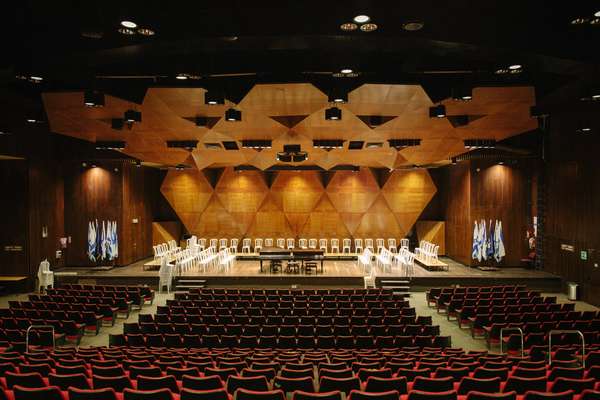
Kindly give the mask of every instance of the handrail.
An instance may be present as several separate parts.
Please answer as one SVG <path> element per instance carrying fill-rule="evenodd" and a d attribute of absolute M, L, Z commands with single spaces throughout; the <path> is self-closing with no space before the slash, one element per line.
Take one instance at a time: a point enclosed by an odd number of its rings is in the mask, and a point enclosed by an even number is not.
<path fill-rule="evenodd" d="M 29 350 L 29 335 L 31 330 L 34 329 L 44 329 L 49 328 L 51 329 L 52 337 L 52 345 L 53 351 L 55 348 L 55 331 L 54 326 L 50 325 L 31 325 L 27 328 L 26 333 L 26 348 L 25 350 L 28 354 Z"/>
<path fill-rule="evenodd" d="M 518 331 L 520 336 L 521 344 L 521 356 L 523 359 L 524 355 L 524 335 L 523 330 L 519 327 L 504 327 L 506 328 L 501 328 L 500 333 L 500 349 L 501 353 L 504 353 L 503 346 L 503 335 L 504 331 Z"/>
<path fill-rule="evenodd" d="M 583 334 L 580 330 L 551 330 L 548 334 L 548 349 L 549 365 L 553 364 L 552 363 L 552 334 L 556 334 L 577 333 L 580 336 L 582 345 L 582 365 L 585 370 L 585 338 Z"/>

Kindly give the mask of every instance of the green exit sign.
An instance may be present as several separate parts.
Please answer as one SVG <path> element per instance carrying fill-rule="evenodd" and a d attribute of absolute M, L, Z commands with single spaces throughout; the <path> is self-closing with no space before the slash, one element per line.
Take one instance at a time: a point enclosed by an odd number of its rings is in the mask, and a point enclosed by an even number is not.
<path fill-rule="evenodd" d="M 583 250 L 585 251 L 580 251 L 580 256 L 581 260 L 585 260 L 584 261 L 588 259 L 588 255 L 587 251 Z"/>

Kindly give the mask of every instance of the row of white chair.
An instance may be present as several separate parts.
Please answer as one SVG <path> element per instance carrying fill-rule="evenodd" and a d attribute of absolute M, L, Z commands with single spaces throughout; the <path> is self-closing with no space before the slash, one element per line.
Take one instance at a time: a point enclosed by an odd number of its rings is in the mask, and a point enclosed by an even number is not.
<path fill-rule="evenodd" d="M 323 238 L 319 239 L 313 238 L 308 239 L 304 238 L 300 238 L 296 244 L 296 239 L 292 238 L 255 238 L 253 247 L 251 238 L 245 238 L 242 240 L 241 253 L 258 253 L 263 247 L 277 247 L 285 249 L 290 249 L 298 247 L 312 249 L 320 249 L 326 252 L 336 253 L 340 253 L 340 240 L 336 238 L 329 239 Z M 366 249 L 370 249 L 373 253 L 382 249 L 387 249 L 393 253 L 397 253 L 398 248 L 396 238 L 390 238 L 386 239 L 380 238 L 374 240 L 370 238 L 363 239 L 359 238 L 354 238 L 354 245 L 352 248 L 352 239 L 346 238 L 342 240 L 341 253 L 352 253 L 353 248 L 355 253 L 361 253 Z M 222 250 L 228 248 L 233 252 L 236 253 L 238 249 L 239 239 L 235 238 L 230 239 L 224 238 L 218 239 L 214 238 L 208 240 L 208 247 L 206 239 L 193 236 L 187 240 L 188 247 L 196 245 L 203 249 L 209 247 L 213 247 Z M 408 239 L 401 239 L 401 247 L 408 247 Z"/>
<path fill-rule="evenodd" d="M 439 245 L 436 245 L 423 239 L 420 243 L 418 248 L 415 248 L 415 253 L 419 258 L 429 262 L 438 260 Z"/>
<path fill-rule="evenodd" d="M 164 256 L 171 257 L 176 251 L 180 250 L 175 240 L 170 240 L 166 243 L 161 243 L 153 246 L 154 259 L 157 260 Z"/>

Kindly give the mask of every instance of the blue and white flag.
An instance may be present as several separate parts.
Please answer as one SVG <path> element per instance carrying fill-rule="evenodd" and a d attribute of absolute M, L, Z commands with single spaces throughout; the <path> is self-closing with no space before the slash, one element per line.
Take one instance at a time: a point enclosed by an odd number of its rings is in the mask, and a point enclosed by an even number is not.
<path fill-rule="evenodd" d="M 477 221 L 474 221 L 473 239 L 472 242 L 472 259 L 476 259 L 478 258 L 479 250 L 479 229 Z"/>
<path fill-rule="evenodd" d="M 113 244 L 114 248 L 113 251 L 113 255 L 115 259 L 118 258 L 118 239 L 117 222 L 115 221 L 113 221 Z"/>
<path fill-rule="evenodd" d="M 101 246 L 102 248 L 101 235 L 101 231 L 100 226 L 97 219 L 94 222 L 95 238 L 96 238 L 95 253 L 94 251 L 96 261 L 99 261 L 102 253 Z"/>
<path fill-rule="evenodd" d="M 486 253 L 488 259 L 492 260 L 494 256 L 495 252 L 495 246 L 494 239 L 495 235 L 494 228 L 491 220 L 490 219 L 489 224 L 489 234 L 487 238 Z"/>
<path fill-rule="evenodd" d="M 101 260 L 105 260 L 107 255 L 106 252 L 106 243 L 107 245 L 106 238 L 106 230 L 105 221 L 102 221 L 101 241 Z"/>
<path fill-rule="evenodd" d="M 483 258 L 483 260 L 487 260 L 487 244 L 488 246 L 487 237 L 487 230 L 485 220 L 482 219 L 480 223 L 480 256 L 478 259 L 480 262 Z"/>
<path fill-rule="evenodd" d="M 88 243 L 88 258 L 93 262 L 97 261 L 96 260 L 96 234 L 95 227 L 93 221 L 89 221 L 88 224 L 88 235 L 87 239 Z"/>
<path fill-rule="evenodd" d="M 114 256 L 113 255 L 113 243 L 112 222 L 108 220 L 107 225 L 107 239 L 106 237 L 107 245 L 106 243 L 107 251 L 107 259 L 109 260 L 113 260 Z"/>
<path fill-rule="evenodd" d="M 506 254 L 503 239 L 502 222 L 500 221 L 496 221 L 496 230 L 495 237 L 496 243 L 494 256 L 497 262 L 499 262 L 504 258 Z"/>

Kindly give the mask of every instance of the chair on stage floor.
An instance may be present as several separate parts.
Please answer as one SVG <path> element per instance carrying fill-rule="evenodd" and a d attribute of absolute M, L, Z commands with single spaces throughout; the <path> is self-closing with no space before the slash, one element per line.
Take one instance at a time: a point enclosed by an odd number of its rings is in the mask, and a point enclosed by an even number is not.
<path fill-rule="evenodd" d="M 228 239 L 224 238 L 220 238 L 222 239 L 219 239 L 219 245 L 218 250 L 220 251 L 228 247 Z"/>
<path fill-rule="evenodd" d="M 249 238 L 244 238 L 242 241 L 242 248 L 241 250 L 242 254 L 247 253 L 251 253 L 251 239 Z"/>
<path fill-rule="evenodd" d="M 283 238 L 278 238 L 276 242 L 276 247 L 283 249 L 285 249 L 286 240 Z"/>
<path fill-rule="evenodd" d="M 321 238 L 320 240 L 319 238 L 319 249 L 324 251 L 324 253 L 327 253 L 328 248 L 327 247 L 327 239 L 325 239 Z"/>
<path fill-rule="evenodd" d="M 239 239 L 237 238 L 233 238 L 230 240 L 230 244 L 229 247 L 234 254 L 236 254 L 238 249 Z"/>
<path fill-rule="evenodd" d="M 311 249 L 316 249 L 317 247 L 317 239 L 313 238 L 310 238 L 308 242 L 308 248 Z"/>
<path fill-rule="evenodd" d="M 409 248 L 409 239 L 407 238 L 402 238 L 400 242 L 400 247 L 403 248 Z"/>
<path fill-rule="evenodd" d="M 349 238 L 344 238 L 342 243 L 343 243 L 342 249 L 342 253 L 351 253 L 351 239 Z"/>
<path fill-rule="evenodd" d="M 393 253 L 397 253 L 397 243 L 395 238 L 388 238 L 388 249 Z"/>
<path fill-rule="evenodd" d="M 364 241 L 365 245 L 365 249 L 368 249 L 371 250 L 374 254 L 375 250 L 373 240 L 374 239 L 368 238 L 367 237 Z"/>
<path fill-rule="evenodd" d="M 214 248 L 217 249 L 218 245 L 218 239 L 212 238 L 214 239 L 210 239 L 209 246 Z"/>
<path fill-rule="evenodd" d="M 364 249 L 363 246 L 363 240 L 359 238 L 355 238 L 354 243 L 355 252 L 358 254 L 362 253 Z"/>
<path fill-rule="evenodd" d="M 273 247 L 274 243 L 274 240 L 271 238 L 265 238 L 264 242 L 264 246 L 267 247 Z"/>
<path fill-rule="evenodd" d="M 299 245 L 298 243 L 299 248 L 307 248 L 308 246 L 308 242 L 306 238 L 300 238 L 299 241 Z"/>
<path fill-rule="evenodd" d="M 331 244 L 331 253 L 338 253 L 340 252 L 339 245 L 339 239 L 335 238 L 332 238 L 330 242 Z"/>
<path fill-rule="evenodd" d="M 289 249 L 293 249 L 295 246 L 295 239 L 293 238 L 288 238 L 286 242 L 286 248 Z"/>
<path fill-rule="evenodd" d="M 377 238 L 376 241 L 377 253 L 380 253 L 381 249 L 384 248 L 385 248 L 385 240 L 382 238 Z"/>

